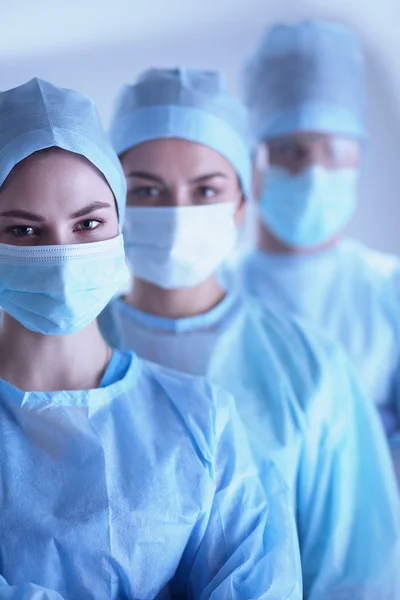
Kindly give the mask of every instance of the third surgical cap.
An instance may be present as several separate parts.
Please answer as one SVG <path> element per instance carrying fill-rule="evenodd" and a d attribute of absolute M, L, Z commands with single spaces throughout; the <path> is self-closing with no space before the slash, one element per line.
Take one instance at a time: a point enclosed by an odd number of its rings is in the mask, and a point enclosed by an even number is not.
<path fill-rule="evenodd" d="M 122 227 L 126 197 L 126 183 L 119 161 L 103 129 L 96 107 L 88 97 L 74 91 L 57 87 L 45 81 L 35 78 L 22 85 L 0 93 L 0 188 L 15 165 L 37 151 L 55 147 L 84 156 L 88 160 L 104 175 L 115 197 L 119 213 L 120 227 Z"/>
<path fill-rule="evenodd" d="M 227 90 L 222 77 L 218 72 L 193 70 L 178 68 L 176 69 L 151 69 L 143 73 L 134 84 L 125 86 L 121 91 L 116 103 L 110 131 L 111 140 L 118 155 L 141 143 L 161 138 L 178 138 L 198 143 L 209 147 L 221 154 L 229 161 L 238 174 L 244 193 L 248 194 L 250 190 L 251 167 L 248 138 L 248 123 L 246 110 Z"/>
<path fill-rule="evenodd" d="M 251 126 L 253 141 L 266 140 L 286 135 L 298 130 L 331 133 L 358 139 L 365 137 L 365 72 L 362 48 L 354 34 L 347 28 L 339 24 L 320 21 L 308 21 L 293 25 L 276 25 L 269 28 L 255 54 L 245 65 L 243 80 L 243 93 L 246 104 L 250 111 Z"/>

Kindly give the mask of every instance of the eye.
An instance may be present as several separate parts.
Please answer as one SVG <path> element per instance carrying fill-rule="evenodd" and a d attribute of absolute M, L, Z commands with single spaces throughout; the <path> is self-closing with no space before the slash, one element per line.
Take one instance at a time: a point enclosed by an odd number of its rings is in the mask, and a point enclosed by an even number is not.
<path fill-rule="evenodd" d="M 155 187 L 143 186 L 130 190 L 129 194 L 134 194 L 134 195 L 140 198 L 155 198 L 160 196 L 161 195 L 161 191 L 157 188 Z"/>
<path fill-rule="evenodd" d="M 20 238 L 34 236 L 32 235 L 37 235 L 39 232 L 34 228 L 30 226 L 26 226 L 20 225 L 21 226 L 17 226 L 11 227 L 7 230 L 11 233 L 16 237 Z"/>
<path fill-rule="evenodd" d="M 198 192 L 201 197 L 209 199 L 213 199 L 218 193 L 218 191 L 214 188 L 207 186 L 202 186 L 198 188 Z"/>
<path fill-rule="evenodd" d="M 282 155 L 287 155 L 293 153 L 293 149 L 294 147 L 293 143 L 284 143 L 280 144 L 277 144 L 271 145 L 271 150 L 272 150 L 276 153 Z"/>
<path fill-rule="evenodd" d="M 77 225 L 74 229 L 74 231 L 92 231 L 96 229 L 101 226 L 104 222 L 103 220 L 97 219 L 86 219 L 77 224 Z"/>
<path fill-rule="evenodd" d="M 285 159 L 290 160 L 298 160 L 304 158 L 305 153 L 305 149 L 299 144 L 295 142 L 286 142 L 281 144 L 275 144 L 271 146 L 271 150 L 278 156 Z"/>

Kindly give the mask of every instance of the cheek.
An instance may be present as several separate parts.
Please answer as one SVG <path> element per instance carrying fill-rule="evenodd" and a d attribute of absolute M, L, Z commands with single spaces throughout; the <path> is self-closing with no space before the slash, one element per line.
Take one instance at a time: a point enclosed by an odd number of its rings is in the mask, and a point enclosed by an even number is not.
<path fill-rule="evenodd" d="M 127 195 L 126 205 L 129 207 L 136 207 L 141 206 L 145 203 L 144 202 L 139 200 L 135 194 L 128 192 Z M 146 205 L 149 204 L 147 201 Z"/>

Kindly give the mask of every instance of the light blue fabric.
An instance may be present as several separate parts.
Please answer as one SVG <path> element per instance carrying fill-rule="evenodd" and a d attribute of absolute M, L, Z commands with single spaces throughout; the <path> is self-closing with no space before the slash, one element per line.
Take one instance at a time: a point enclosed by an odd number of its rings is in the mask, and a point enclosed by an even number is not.
<path fill-rule="evenodd" d="M 248 129 L 247 114 L 243 106 L 229 93 L 219 72 L 183 69 L 151 69 L 143 73 L 135 84 L 125 86 L 121 91 L 116 102 L 110 129 L 110 138 L 118 155 L 141 143 L 160 138 L 179 138 L 205 145 L 213 149 L 222 155 L 232 164 L 238 175 L 245 194 L 249 196 L 251 187 L 251 163 L 248 139 Z"/>
<path fill-rule="evenodd" d="M 177 333 L 183 333 L 193 331 L 198 331 L 211 328 L 215 326 L 219 327 L 222 320 L 233 311 L 231 310 L 238 304 L 238 298 L 236 294 L 227 294 L 221 302 L 208 312 L 190 317 L 178 318 L 169 318 L 151 314 L 138 310 L 119 299 L 115 300 L 118 306 L 117 311 L 121 311 L 121 313 L 126 313 L 126 318 L 132 318 L 134 322 L 141 324 L 144 328 Z M 112 315 L 114 311 L 107 310 L 103 313 Z M 129 349 L 129 337 L 126 345 Z"/>
<path fill-rule="evenodd" d="M 227 287 L 238 287 L 267 305 L 285 313 L 302 316 L 340 342 L 354 364 L 365 394 L 379 410 L 387 435 L 391 438 L 400 427 L 400 261 L 397 257 L 373 251 L 353 240 L 344 240 L 330 249 L 315 254 L 302 256 L 272 254 L 255 251 L 247 253 L 234 264 L 227 266 L 224 278 Z"/>
<path fill-rule="evenodd" d="M 104 175 L 114 194 L 118 207 L 121 229 L 122 229 L 126 198 L 126 183 L 120 164 L 103 129 L 96 107 L 89 98 L 77 92 L 57 87 L 45 81 L 35 78 L 22 85 L 0 93 L 0 187 L 16 164 L 37 151 L 52 147 L 57 147 L 86 157 Z"/>
<path fill-rule="evenodd" d="M 245 424 L 254 454 L 259 461 L 266 453 L 272 456 L 285 478 L 295 510 L 300 543 L 304 584 L 304 599 L 309 600 L 325 600 L 332 598 L 347 600 L 388 600 L 400 595 L 400 557 L 399 500 L 384 437 L 373 410 L 360 394 L 346 358 L 334 344 L 295 321 L 280 318 L 257 304 L 243 301 L 231 294 L 222 304 L 218 314 L 215 309 L 192 319 L 174 320 L 143 314 L 117 299 L 107 309 L 106 330 L 122 348 L 134 348 L 140 356 L 186 372 L 206 374 L 215 382 L 235 393 L 236 405 Z"/>
<path fill-rule="evenodd" d="M 236 323 L 237 314 L 241 312 L 241 303 L 236 294 L 226 296 L 222 302 L 207 313 L 185 318 L 177 319 L 168 318 L 144 313 L 135 309 L 119 299 L 114 300 L 103 312 L 99 319 L 100 328 L 104 336 L 111 345 L 128 351 L 134 346 L 138 355 L 146 358 L 158 364 L 190 374 L 204 376 L 208 371 L 211 358 L 214 353 L 216 344 L 223 333 Z"/>
<path fill-rule="evenodd" d="M 104 374 L 99 386 L 100 388 L 104 388 L 116 383 L 124 378 L 131 364 L 131 355 L 128 353 L 121 352 L 114 350 L 111 357 L 109 364 Z"/>
<path fill-rule="evenodd" d="M 268 172 L 263 190 L 257 206 L 261 220 L 270 231 L 282 242 L 296 248 L 309 248 L 323 244 L 335 237 L 347 226 L 356 211 L 357 203 L 357 195 L 358 173 L 356 169 L 339 169 L 329 170 L 319 166 L 315 166 L 297 174 L 293 174 L 282 168 L 271 166 Z"/>
<path fill-rule="evenodd" d="M 400 295 L 400 262 L 397 257 L 373 251 L 355 240 L 346 239 L 327 250 L 309 255 L 296 255 L 278 254 L 250 251 L 238 259 L 237 263 L 227 266 L 226 286 L 244 289 L 248 294 L 269 306 L 286 314 L 294 314 L 306 319 L 340 341 L 355 365 L 366 393 L 378 407 L 391 409 L 393 414 L 397 413 L 396 381 L 400 357 L 399 341 L 400 333 L 397 326 Z"/>
<path fill-rule="evenodd" d="M 1 518 L 0 523 L 0 600 L 115 600 L 132 597 L 138 600 L 184 598 L 201 600 L 302 598 L 297 543 L 294 535 L 293 516 L 288 509 L 286 492 L 274 467 L 269 460 L 257 469 L 252 461 L 245 435 L 229 395 L 200 378 L 196 379 L 141 361 L 134 355 L 119 355 L 115 352 L 107 379 L 114 378 L 116 368 L 125 372 L 122 378 L 105 387 L 87 391 L 23 392 L 0 379 Z M 268 501 L 260 481 L 260 476 L 267 481 Z"/>
<path fill-rule="evenodd" d="M 122 234 L 112 239 L 98 242 L 74 245 L 36 246 L 20 246 L 0 244 L 0 307 L 30 330 L 46 335 L 72 334 L 84 328 L 94 321 L 107 304 L 126 284 L 131 277 L 126 264 Z"/>
<path fill-rule="evenodd" d="M 355 35 L 346 27 L 336 23 L 314 20 L 291 25 L 278 24 L 268 28 L 258 48 L 245 66 L 243 77 L 243 95 L 250 112 L 252 135 L 255 141 L 280 137 L 299 130 L 332 133 L 358 139 L 365 138 L 365 69 L 362 49 Z"/>

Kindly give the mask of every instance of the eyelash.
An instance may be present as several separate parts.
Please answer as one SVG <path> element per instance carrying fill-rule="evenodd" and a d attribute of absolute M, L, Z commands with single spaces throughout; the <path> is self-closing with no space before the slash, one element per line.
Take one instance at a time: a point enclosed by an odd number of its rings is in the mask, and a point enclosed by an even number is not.
<path fill-rule="evenodd" d="M 128 192 L 142 198 L 155 198 L 161 196 L 162 192 L 157 188 L 152 186 L 139 186 L 141 187 L 134 188 L 131 190 Z M 158 192 L 155 194 L 151 194 L 152 190 Z"/>
<path fill-rule="evenodd" d="M 12 234 L 16 237 L 22 238 L 25 237 L 30 237 L 34 235 L 38 235 L 39 231 L 35 228 L 30 226 L 18 225 L 20 226 L 11 226 L 6 230 L 7 232 Z M 18 230 L 32 230 L 33 232 L 32 234 L 22 233 L 18 233 Z"/>
<path fill-rule="evenodd" d="M 95 218 L 97 219 L 85 219 L 81 221 L 74 227 L 74 231 L 76 231 L 78 226 L 88 222 L 93 223 L 97 223 L 98 225 L 92 228 L 86 229 L 79 229 L 82 231 L 88 232 L 97 230 L 101 225 L 105 223 L 105 220 L 100 218 Z"/>
<path fill-rule="evenodd" d="M 38 229 L 29 225 L 19 225 L 17 226 L 10 226 L 7 230 L 7 232 L 12 234 L 16 237 L 21 238 L 28 237 L 32 237 L 40 234 L 40 229 Z M 74 226 L 73 231 L 82 231 L 86 233 L 90 233 L 98 229 L 101 225 L 105 223 L 105 219 L 97 218 L 95 219 L 85 219 Z M 87 229 L 78 227 L 83 224 L 83 223 L 97 223 L 98 225 L 94 227 Z M 32 230 L 32 233 L 18 233 L 18 230 Z"/>
<path fill-rule="evenodd" d="M 149 186 L 142 186 L 129 190 L 129 194 L 137 195 L 140 198 L 159 198 L 163 192 L 157 188 Z M 195 190 L 195 194 L 205 198 L 213 198 L 219 195 L 220 191 L 214 187 L 208 186 L 200 186 Z M 158 193 L 153 194 L 152 191 L 156 191 Z M 211 194 L 207 196 L 207 192 L 211 192 Z"/>
<path fill-rule="evenodd" d="M 213 187 L 207 186 L 200 186 L 197 191 L 199 192 L 202 197 L 209 198 L 213 198 L 219 194 L 219 190 Z M 211 192 L 210 196 L 207 195 L 207 192 Z"/>

